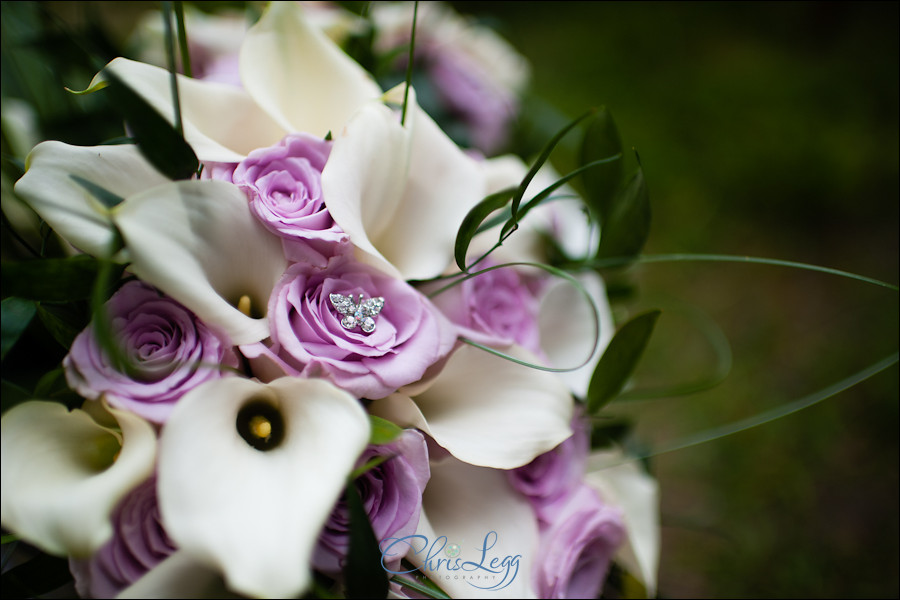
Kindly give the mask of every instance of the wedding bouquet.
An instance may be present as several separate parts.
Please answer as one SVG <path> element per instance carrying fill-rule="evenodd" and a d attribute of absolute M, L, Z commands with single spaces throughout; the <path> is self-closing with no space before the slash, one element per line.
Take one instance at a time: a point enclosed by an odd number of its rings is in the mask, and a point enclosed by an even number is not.
<path fill-rule="evenodd" d="M 246 31 L 218 38 L 219 50 L 189 48 L 192 21 L 166 11 L 163 30 L 168 68 L 118 57 L 100 68 L 83 95 L 105 94 L 124 118 L 124 138 L 89 147 L 47 140 L 30 151 L 14 193 L 58 236 L 59 256 L 45 256 L 21 234 L 36 259 L 4 264 L 4 355 L 34 319 L 67 348 L 62 364 L 4 406 L 2 422 L 2 525 L 12 536 L 51 556 L 67 557 L 78 595 L 89 597 L 332 597 L 597 597 L 613 570 L 654 596 L 659 542 L 656 482 L 622 448 L 600 411 L 625 385 L 654 327 L 655 310 L 615 327 L 597 261 L 625 265 L 639 253 L 648 232 L 649 206 L 640 167 L 626 178 L 619 135 L 607 111 L 590 111 L 552 136 L 534 157 L 507 153 L 527 65 L 496 36 L 466 23 L 440 4 L 375 4 L 364 17 L 313 4 L 273 1 Z M 581 131 L 581 166 L 557 175 L 547 160 L 562 139 Z M 181 40 L 181 75 L 175 75 L 176 39 Z"/>

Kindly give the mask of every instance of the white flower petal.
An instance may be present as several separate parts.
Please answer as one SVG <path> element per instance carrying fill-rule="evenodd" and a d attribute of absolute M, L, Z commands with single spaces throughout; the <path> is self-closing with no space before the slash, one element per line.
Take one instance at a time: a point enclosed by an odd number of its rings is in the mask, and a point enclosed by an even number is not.
<path fill-rule="evenodd" d="M 145 189 L 165 183 L 169 180 L 153 168 L 133 145 L 110 145 L 91 147 L 77 147 L 54 141 L 49 141 L 40 144 L 33 149 L 26 162 L 26 174 L 16 183 L 15 192 L 29 204 L 57 233 L 79 249 L 90 254 L 107 256 L 114 236 L 111 226 L 110 210 L 71 176 L 80 177 L 124 198 Z"/>
<path fill-rule="evenodd" d="M 468 465 L 451 457 L 432 465 L 432 474 L 423 496 L 422 514 L 416 534 L 428 538 L 415 540 L 406 558 L 453 598 L 536 598 L 532 583 L 532 561 L 537 551 L 538 531 L 536 518 L 528 502 L 511 487 L 504 471 Z M 446 550 L 452 543 L 459 546 L 458 563 L 455 557 L 448 560 L 454 553 Z"/>
<path fill-rule="evenodd" d="M 335 137 L 331 153 L 322 173 L 323 199 L 334 220 L 347 234 L 354 245 L 362 252 L 361 259 L 399 277 L 401 273 L 385 258 L 373 242 L 390 230 L 393 218 L 397 213 L 406 177 L 409 157 L 410 135 L 408 130 L 400 126 L 394 113 L 378 101 L 363 106 Z"/>
<path fill-rule="evenodd" d="M 188 181 L 166 184 L 130 198 L 114 211 L 114 219 L 122 234 L 132 259 L 131 270 L 143 280 L 157 287 L 192 310 L 205 323 L 219 327 L 229 335 L 234 344 L 255 343 L 269 335 L 266 318 L 251 318 L 236 308 L 241 296 L 248 295 L 255 311 L 264 313 L 272 289 L 287 265 L 280 240 L 271 234 L 252 216 L 245 196 L 236 186 L 220 181 Z"/>
<path fill-rule="evenodd" d="M 164 560 L 119 594 L 116 599 L 144 599 L 149 598 L 162 599 L 207 598 L 221 599 L 240 598 L 246 597 L 229 591 L 220 573 L 199 562 L 183 550 L 178 550 Z"/>
<path fill-rule="evenodd" d="M 391 218 L 390 227 L 370 237 L 377 248 L 403 275 L 404 279 L 427 279 L 441 274 L 453 261 L 454 246 L 458 229 L 469 210 L 487 195 L 487 187 L 482 169 L 476 161 L 461 150 L 417 104 L 412 90 L 410 90 L 407 126 L 412 131 L 412 142 L 407 183 L 400 203 Z"/>
<path fill-rule="evenodd" d="M 179 100 L 185 138 L 201 161 L 237 162 L 243 159 L 251 150 L 276 144 L 286 133 L 244 90 L 227 84 L 197 80 L 178 75 Z M 119 78 L 154 107 L 169 123 L 175 123 L 169 72 L 158 67 L 117 57 L 107 65 Z M 92 88 L 104 77 L 102 71 L 92 81 Z"/>
<path fill-rule="evenodd" d="M 160 511 L 172 541 L 202 563 L 221 570 L 229 587 L 237 592 L 258 597 L 294 597 L 306 590 L 311 578 L 307 566 L 318 535 L 346 483 L 346 478 L 369 439 L 369 419 L 356 399 L 321 379 L 282 378 L 265 385 L 248 379 L 228 378 L 206 383 L 183 396 L 161 433 L 158 473 Z M 238 411 L 256 400 L 274 408 L 284 421 L 284 439 L 271 450 L 256 450 L 237 431 Z"/>
<path fill-rule="evenodd" d="M 250 29 L 241 47 L 240 62 L 241 78 L 247 91 L 284 129 L 294 132 L 305 132 L 324 137 L 328 131 L 337 131 L 364 102 L 380 97 L 381 90 L 368 73 L 347 55 L 321 31 L 308 22 L 298 2 L 272 2 L 258 22 Z"/>
<path fill-rule="evenodd" d="M 453 355 L 429 388 L 411 400 L 398 394 L 370 404 L 370 411 L 399 424 L 418 427 L 433 437 L 435 441 L 460 460 L 474 465 L 503 469 L 515 468 L 528 463 L 537 456 L 553 448 L 570 436 L 573 399 L 563 383 L 553 374 L 520 365 L 464 344 Z M 520 359 L 535 362 L 539 360 L 520 348 L 512 347 L 507 352 Z"/>
<path fill-rule="evenodd" d="M 623 462 L 626 458 L 620 450 L 594 452 L 590 457 L 585 481 L 599 492 L 604 500 L 620 508 L 623 512 L 627 536 L 626 541 L 616 554 L 615 559 L 645 586 L 648 598 L 656 598 L 656 592 L 660 547 L 659 492 L 657 481 L 643 470 L 635 461 Z"/>
<path fill-rule="evenodd" d="M 577 366 L 587 359 L 596 340 L 597 346 L 586 365 L 574 371 L 565 372 L 558 374 L 577 397 L 585 397 L 595 367 L 614 334 L 615 328 L 602 277 L 592 272 L 575 275 L 596 304 L 599 320 L 599 339 L 595 340 L 593 327 L 594 319 L 587 299 L 572 283 L 558 277 L 543 296 L 539 316 L 541 348 L 545 352 L 553 366 L 561 368 Z"/>
<path fill-rule="evenodd" d="M 87 412 L 80 410 L 69 411 L 59 403 L 32 401 L 14 407 L 4 414 L 0 425 L 1 467 L 3 484 L 0 493 L 0 518 L 4 527 L 51 554 L 84 557 L 94 552 L 112 536 L 113 530 L 109 520 L 113 509 L 129 490 L 152 474 L 156 452 L 156 437 L 153 429 L 147 422 L 128 412 L 109 409 L 121 428 L 121 434 L 96 423 Z"/>

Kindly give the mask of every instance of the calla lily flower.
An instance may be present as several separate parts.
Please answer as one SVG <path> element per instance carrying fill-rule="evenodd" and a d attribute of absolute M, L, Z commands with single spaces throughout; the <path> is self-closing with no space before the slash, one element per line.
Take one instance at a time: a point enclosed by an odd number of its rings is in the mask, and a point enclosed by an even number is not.
<path fill-rule="evenodd" d="M 629 460 L 620 449 L 593 452 L 588 459 L 588 472 L 585 476 L 586 483 L 601 493 L 605 500 L 622 511 L 627 536 L 625 542 L 615 555 L 615 560 L 633 575 L 645 587 L 648 598 L 656 597 L 657 579 L 660 549 L 659 495 L 658 482 L 648 474 L 633 460 Z"/>
<path fill-rule="evenodd" d="M 453 598 L 536 598 L 531 571 L 539 539 L 537 520 L 528 502 L 512 488 L 504 471 L 468 465 L 450 456 L 431 464 L 431 477 L 423 495 L 422 512 L 416 534 L 405 542 L 394 540 L 382 541 L 381 547 L 385 556 L 406 550 L 406 559 Z"/>
<path fill-rule="evenodd" d="M 318 536 L 369 438 L 370 422 L 356 398 L 321 379 L 282 378 L 266 384 L 243 378 L 228 378 L 205 383 L 183 396 L 161 432 L 158 471 L 159 508 L 168 533 L 180 550 L 199 562 L 222 573 L 229 589 L 253 597 L 295 597 L 306 590 L 312 578 L 308 566 Z"/>
<path fill-rule="evenodd" d="M 107 257 L 116 226 L 123 236 L 132 272 L 189 308 L 208 325 L 221 329 L 237 344 L 258 342 L 269 335 L 268 326 L 264 316 L 269 294 L 287 265 L 280 242 L 252 218 L 245 195 L 236 187 L 220 181 L 170 181 L 156 171 L 134 146 L 75 147 L 57 142 L 46 142 L 36 147 L 29 156 L 26 173 L 15 189 L 61 236 L 88 253 Z M 118 205 L 107 207 L 71 175 L 99 186 L 122 199 Z M 243 296 L 250 300 L 250 310 L 240 311 L 238 306 Z"/>
<path fill-rule="evenodd" d="M 15 193 L 25 200 L 56 232 L 78 249 L 96 256 L 108 256 L 115 237 L 111 224 L 114 207 L 107 206 L 77 180 L 96 184 L 119 198 L 125 198 L 169 182 L 167 178 L 150 165 L 134 145 L 108 145 L 92 147 L 77 147 L 54 141 L 47 141 L 36 146 L 27 157 L 25 174 L 15 185 Z"/>
<path fill-rule="evenodd" d="M 185 137 L 201 161 L 237 162 L 255 148 L 272 146 L 289 133 L 304 132 L 323 137 L 330 131 L 336 142 L 322 176 L 324 201 L 336 222 L 360 251 L 362 259 L 404 279 L 423 279 L 438 275 L 450 264 L 456 231 L 467 211 L 486 194 L 482 166 L 456 146 L 415 102 L 414 90 L 409 92 L 405 124 L 382 103 L 403 104 L 404 85 L 384 94 L 370 76 L 332 41 L 304 18 L 302 6 L 294 2 L 273 2 L 248 33 L 241 48 L 241 71 L 244 89 L 179 76 L 179 93 Z M 168 71 L 119 57 L 106 66 L 169 119 L 174 119 Z M 96 76 L 89 89 L 102 87 L 103 71 Z"/>
<path fill-rule="evenodd" d="M 527 464 L 539 455 L 555 447 L 571 435 L 571 422 L 574 405 L 570 392 L 554 374 L 526 367 L 467 345 L 462 345 L 450 358 L 436 377 L 412 392 L 412 397 L 398 393 L 373 403 L 368 409 L 373 413 L 402 425 L 421 429 L 459 460 L 473 465 L 502 469 L 511 469 Z M 521 360 L 537 362 L 537 358 L 520 348 L 514 346 L 506 352 Z"/>
<path fill-rule="evenodd" d="M 14 531 L 25 540 L 51 554 L 85 558 L 103 545 L 113 534 L 110 517 L 117 503 L 134 487 L 151 475 L 156 455 L 156 435 L 150 424 L 132 413 L 110 408 L 100 408 L 106 424 L 101 424 L 83 409 L 69 411 L 62 404 L 43 401 L 29 401 L 13 408 L 4 414 L 0 426 L 0 467 L 3 483 L 0 493 L 0 518 L 4 528 Z"/>

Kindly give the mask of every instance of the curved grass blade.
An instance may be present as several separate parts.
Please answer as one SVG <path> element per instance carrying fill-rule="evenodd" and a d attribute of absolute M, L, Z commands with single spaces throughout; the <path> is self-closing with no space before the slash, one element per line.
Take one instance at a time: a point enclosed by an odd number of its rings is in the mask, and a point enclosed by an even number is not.
<path fill-rule="evenodd" d="M 458 230 L 454 250 L 454 255 L 457 265 L 463 272 L 467 272 L 466 257 L 471 241 L 478 231 L 481 224 L 491 213 L 504 207 L 515 192 L 516 188 L 508 188 L 490 195 L 483 199 L 470 210 L 463 220 Z"/>

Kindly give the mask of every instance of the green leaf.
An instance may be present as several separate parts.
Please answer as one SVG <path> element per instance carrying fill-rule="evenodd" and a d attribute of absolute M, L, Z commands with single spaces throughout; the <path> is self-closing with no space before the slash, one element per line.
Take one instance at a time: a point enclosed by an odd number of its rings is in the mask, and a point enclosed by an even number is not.
<path fill-rule="evenodd" d="M 4 359 L 9 351 L 15 344 L 31 322 L 37 310 L 37 305 L 34 301 L 18 297 L 9 297 L 2 300 L 0 304 L 0 315 L 2 319 L 0 323 L 0 360 Z M 5 282 L 2 287 L 7 290 Z"/>
<path fill-rule="evenodd" d="M 67 558 L 61 558 L 39 553 L 36 557 L 10 569 L 3 574 L 3 596 L 13 598 L 36 598 L 53 591 L 72 581 L 72 576 L 69 570 L 69 563 Z"/>
<path fill-rule="evenodd" d="M 644 350 L 660 314 L 660 310 L 652 310 L 635 317 L 622 326 L 610 342 L 593 373 L 588 389 L 586 401 L 588 414 L 595 414 L 619 393 L 634 370 Z"/>
<path fill-rule="evenodd" d="M 86 190 L 103 204 L 107 208 L 112 208 L 123 202 L 125 199 L 117 195 L 97 184 L 74 174 L 68 176 Z"/>
<path fill-rule="evenodd" d="M 626 418 L 613 418 L 606 419 L 599 423 L 594 421 L 590 437 L 590 445 L 591 449 L 596 449 L 607 448 L 618 445 L 622 445 L 623 440 L 632 430 L 634 425 L 632 421 Z"/>
<path fill-rule="evenodd" d="M 92 296 L 95 281 L 101 269 L 101 260 L 84 255 L 74 257 L 4 262 L 0 277 L 4 294 L 32 300 L 58 302 L 87 299 Z M 113 267 L 116 280 L 124 269 L 124 265 L 117 265 Z"/>
<path fill-rule="evenodd" d="M 606 223 L 613 204 L 613 200 L 622 183 L 624 174 L 622 161 L 613 161 L 602 165 L 583 173 L 582 180 L 584 187 L 584 199 L 593 217 L 602 224 Z M 609 156 L 622 155 L 622 144 L 618 131 L 610 113 L 605 107 L 601 107 L 587 128 L 582 142 L 580 159 L 582 166 Z"/>
<path fill-rule="evenodd" d="M 402 434 L 403 429 L 392 422 L 374 415 L 369 415 L 371 430 L 369 444 L 380 445 L 387 444 L 393 441 Z"/>
<path fill-rule="evenodd" d="M 89 312 L 84 302 L 62 304 L 42 302 L 38 305 L 37 313 L 41 322 L 54 339 L 64 348 L 69 349 L 75 338 L 89 323 Z"/>
<path fill-rule="evenodd" d="M 516 191 L 516 188 L 508 188 L 489 195 L 472 208 L 463 220 L 458 230 L 455 245 L 454 255 L 457 264 L 462 271 L 466 271 L 466 257 L 470 243 L 482 223 L 491 213 L 504 207 Z"/>
<path fill-rule="evenodd" d="M 174 180 L 190 179 L 199 167 L 199 160 L 190 146 L 178 131 L 144 99 L 130 88 L 110 70 L 104 70 L 104 76 L 109 83 L 106 89 L 114 107 L 125 120 L 140 150 L 146 159 L 163 174 Z"/>
<path fill-rule="evenodd" d="M 32 399 L 31 394 L 24 388 L 19 385 L 5 379 L 0 382 L 0 391 L 3 391 L 0 395 L 0 412 L 4 413 L 13 407 L 17 405 Z"/>
<path fill-rule="evenodd" d="M 634 259 L 639 254 L 645 243 L 649 233 L 650 223 L 650 206 L 648 192 L 642 171 L 640 167 L 627 184 L 616 196 L 605 221 L 601 226 L 601 234 L 597 257 L 601 259 L 614 258 Z"/>
<path fill-rule="evenodd" d="M 568 132 L 581 122 L 596 112 L 595 109 L 591 109 L 570 122 L 558 132 L 551 139 L 545 146 L 539 156 L 520 183 L 512 199 L 511 212 L 510 218 L 501 230 L 500 243 L 517 228 L 519 206 L 526 190 L 537 173 L 548 159 L 551 153 Z"/>
<path fill-rule="evenodd" d="M 353 470 L 349 477 L 354 480 L 371 470 L 379 466 L 388 460 L 394 457 L 394 455 L 378 455 Z"/>
<path fill-rule="evenodd" d="M 381 566 L 381 554 L 378 542 L 355 485 L 351 482 L 346 486 L 345 497 L 349 512 L 349 548 L 346 561 L 345 574 L 346 598 L 387 598 L 389 584 L 387 574 Z"/>

